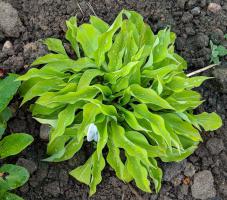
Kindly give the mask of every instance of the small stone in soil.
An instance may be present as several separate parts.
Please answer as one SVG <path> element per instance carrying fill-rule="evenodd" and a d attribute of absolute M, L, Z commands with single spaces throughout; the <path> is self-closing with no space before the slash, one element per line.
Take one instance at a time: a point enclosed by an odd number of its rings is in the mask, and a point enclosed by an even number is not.
<path fill-rule="evenodd" d="M 17 165 L 21 166 L 25 168 L 29 171 L 30 175 L 31 175 L 37 170 L 37 166 L 36 163 L 31 160 L 26 159 L 22 158 L 19 158 L 17 162 Z"/>
<path fill-rule="evenodd" d="M 224 149 L 224 145 L 222 139 L 216 138 L 211 138 L 207 141 L 206 146 L 212 155 L 217 155 Z"/>
<path fill-rule="evenodd" d="M 40 139 L 45 140 L 43 141 L 48 141 L 49 139 L 50 126 L 46 124 L 42 124 L 40 127 Z"/>
<path fill-rule="evenodd" d="M 186 165 L 184 172 L 184 175 L 190 177 L 192 177 L 195 173 L 195 168 L 193 164 L 189 162 L 187 162 Z"/>
<path fill-rule="evenodd" d="M 3 46 L 2 51 L 4 53 L 8 55 L 13 55 L 14 53 L 13 46 L 11 42 L 10 41 L 6 41 Z"/>
<path fill-rule="evenodd" d="M 214 180 L 213 176 L 211 172 L 207 170 L 205 170 L 200 172 L 199 172 L 195 174 L 194 178 L 194 182 L 192 186 L 191 185 L 192 196 L 197 199 L 206 200 L 204 199 L 212 198 L 216 196 L 216 191 L 214 187 Z"/>
<path fill-rule="evenodd" d="M 193 16 L 195 16 L 199 15 L 201 11 L 200 8 L 201 7 L 196 7 L 192 9 L 191 12 Z"/>
<path fill-rule="evenodd" d="M 221 6 L 219 4 L 215 3 L 210 3 L 208 6 L 208 10 L 213 13 L 217 13 L 221 10 Z"/>

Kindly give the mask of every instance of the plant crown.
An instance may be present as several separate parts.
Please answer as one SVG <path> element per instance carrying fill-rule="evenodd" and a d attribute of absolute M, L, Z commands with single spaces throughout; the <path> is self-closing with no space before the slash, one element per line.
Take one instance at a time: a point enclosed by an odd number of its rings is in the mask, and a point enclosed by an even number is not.
<path fill-rule="evenodd" d="M 202 129 L 209 130 L 214 130 L 220 127 L 222 123 L 220 117 L 214 113 L 193 114 L 193 110 L 203 102 L 199 93 L 191 89 L 200 86 L 208 77 L 200 76 L 189 78 L 185 75 L 184 71 L 187 67 L 185 60 L 174 52 L 175 34 L 168 28 L 160 30 L 156 36 L 137 12 L 122 10 L 111 26 L 96 16 L 90 16 L 90 22 L 78 26 L 76 17 L 70 18 L 66 23 L 68 29 L 65 36 L 74 51 L 75 56 L 69 55 L 66 51 L 61 40 L 52 38 L 46 39 L 45 43 L 49 50 L 53 52 L 39 58 L 33 62 L 31 66 L 44 65 L 41 69 L 33 68 L 18 79 L 23 81 L 20 91 L 23 98 L 22 104 L 38 96 L 31 108 L 34 117 L 40 122 L 51 126 L 47 151 L 49 156 L 46 161 L 58 162 L 70 159 L 81 149 L 85 139 L 94 143 L 94 151 L 88 160 L 82 165 L 70 172 L 73 177 L 90 186 L 90 196 L 96 192 L 96 187 L 102 180 L 101 174 L 107 162 L 115 171 L 118 178 L 125 182 L 135 181 L 136 185 L 145 192 L 151 192 L 149 180 L 153 180 L 155 191 L 159 192 L 161 185 L 162 171 L 158 166 L 156 158 L 160 158 L 164 162 L 178 161 L 182 160 L 191 154 L 202 140 L 199 133 Z M 103 149 L 107 147 L 107 152 Z"/>

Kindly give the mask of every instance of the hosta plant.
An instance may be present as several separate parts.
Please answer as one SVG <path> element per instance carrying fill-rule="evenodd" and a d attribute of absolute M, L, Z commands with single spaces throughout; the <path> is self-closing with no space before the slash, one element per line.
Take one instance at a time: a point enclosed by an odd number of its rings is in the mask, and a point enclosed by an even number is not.
<path fill-rule="evenodd" d="M 221 126 L 221 120 L 216 113 L 208 113 L 194 114 L 193 110 L 203 102 L 199 93 L 192 90 L 208 78 L 203 76 L 188 78 L 184 72 L 187 66 L 185 60 L 174 52 L 175 34 L 168 28 L 161 30 L 155 35 L 139 14 L 133 11 L 122 10 L 111 26 L 102 20 L 94 16 L 90 16 L 90 22 L 78 26 L 75 17 L 70 18 L 66 23 L 67 27 L 66 38 L 75 54 L 71 57 L 67 53 L 61 40 L 52 38 L 45 40 L 48 49 L 52 52 L 34 61 L 31 66 L 44 65 L 41 69 L 33 68 L 18 79 L 23 81 L 20 91 L 23 98 L 22 104 L 34 98 L 35 100 L 31 107 L 32 114 L 38 121 L 44 124 L 49 124 L 51 128 L 47 150 L 48 157 L 46 161 L 58 162 L 70 159 L 79 151 L 84 143 L 93 141 L 93 152 L 85 163 L 70 172 L 73 177 L 90 186 L 90 196 L 96 192 L 96 187 L 101 181 L 101 173 L 107 163 L 114 169 L 118 178 L 127 183 L 134 180 L 137 186 L 145 192 L 151 192 L 150 181 L 153 181 L 155 190 L 159 192 L 161 185 L 162 171 L 158 166 L 156 158 L 160 158 L 163 162 L 179 161 L 187 157 L 195 150 L 202 139 L 199 133 L 202 129 L 209 130 L 215 130 Z"/>
<path fill-rule="evenodd" d="M 33 140 L 32 136 L 22 133 L 14 133 L 4 137 L 2 140 L 2 138 L 6 128 L 8 119 L 11 117 L 11 110 L 7 107 L 10 101 L 13 97 L 17 90 L 20 85 L 20 81 L 16 81 L 17 75 L 11 74 L 4 79 L 0 79 L 0 159 L 3 159 L 9 156 L 16 155 L 29 145 Z M 9 191 L 21 186 L 28 180 L 29 174 L 27 170 L 22 167 L 10 164 L 5 164 L 2 166 L 0 166 L 0 200 L 19 200 L 23 199 L 15 194 L 9 192 Z"/>

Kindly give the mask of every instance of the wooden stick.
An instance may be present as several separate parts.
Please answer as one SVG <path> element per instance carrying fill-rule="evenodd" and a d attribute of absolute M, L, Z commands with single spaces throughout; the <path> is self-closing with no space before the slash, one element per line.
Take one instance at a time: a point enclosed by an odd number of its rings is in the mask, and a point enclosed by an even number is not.
<path fill-rule="evenodd" d="M 214 64 L 210 65 L 195 71 L 188 74 L 185 76 L 189 77 L 202 72 L 207 70 L 217 65 L 218 64 Z"/>

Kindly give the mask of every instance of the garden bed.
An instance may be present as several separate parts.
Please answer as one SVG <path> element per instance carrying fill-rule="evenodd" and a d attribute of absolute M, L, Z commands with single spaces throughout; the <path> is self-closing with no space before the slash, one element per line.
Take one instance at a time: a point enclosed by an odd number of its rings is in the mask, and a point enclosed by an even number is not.
<path fill-rule="evenodd" d="M 65 0 L 4 0 L 13 6 L 7 5 L 5 13 L 0 11 L 0 17 L 7 21 L 7 13 L 12 13 L 7 27 L 0 31 L 0 53 L 0 68 L 10 72 L 24 73 L 31 62 L 37 57 L 46 53 L 46 49 L 39 40 L 50 37 L 64 38 L 65 20 L 77 14 L 79 24 L 88 21 L 90 15 L 97 15 L 109 23 L 113 21 L 118 13 L 124 8 L 138 11 L 155 32 L 170 25 L 173 32 L 177 33 L 176 51 L 187 60 L 190 71 L 209 65 L 211 51 L 209 44 L 209 39 L 218 44 L 227 45 L 223 35 L 227 32 L 227 2 L 223 0 L 164 0 L 160 1 L 156 0 L 126 0 L 122 1 L 110 0 L 97 0 L 85 1 Z M 103 180 L 97 189 L 97 193 L 90 199 L 129 199 L 170 200 L 181 199 L 185 200 L 198 198 L 203 199 L 212 198 L 218 200 L 223 200 L 227 198 L 227 128 L 226 123 L 227 95 L 225 85 L 227 81 L 227 70 L 226 57 L 222 61 L 223 68 L 219 66 L 204 73 L 205 75 L 218 77 L 217 79 L 209 80 L 199 88 L 206 102 L 199 109 L 209 112 L 215 111 L 223 118 L 223 127 L 217 131 L 203 134 L 204 141 L 196 152 L 187 159 L 180 163 L 160 164 L 164 172 L 162 188 L 159 194 L 148 194 L 140 192 L 133 184 L 129 185 L 125 184 L 116 178 L 114 171 L 107 166 L 103 173 Z M 88 187 L 69 177 L 68 172 L 84 162 L 90 154 L 91 148 L 88 144 L 72 159 L 67 162 L 53 164 L 40 161 L 46 156 L 45 152 L 47 143 L 40 138 L 40 125 L 33 119 L 28 111 L 29 104 L 18 111 L 20 100 L 17 96 L 10 106 L 15 109 L 15 114 L 8 124 L 8 132 L 22 132 L 31 133 L 35 138 L 35 142 L 21 154 L 8 160 L 26 167 L 31 174 L 28 183 L 16 192 L 27 200 L 47 200 L 88 199 Z M 221 6 L 212 7 L 210 3 L 216 3 Z M 0 10 L 3 4 L 0 0 Z M 10 41 L 7 46 L 5 41 Z M 0 28 L 2 22 L 0 18 Z"/>

